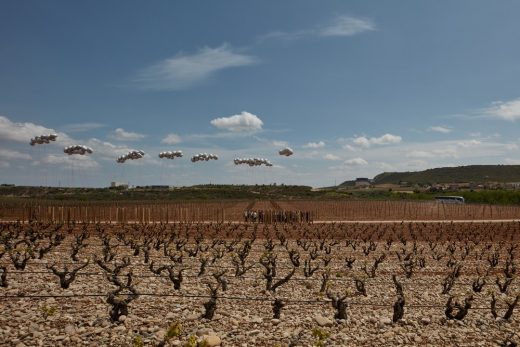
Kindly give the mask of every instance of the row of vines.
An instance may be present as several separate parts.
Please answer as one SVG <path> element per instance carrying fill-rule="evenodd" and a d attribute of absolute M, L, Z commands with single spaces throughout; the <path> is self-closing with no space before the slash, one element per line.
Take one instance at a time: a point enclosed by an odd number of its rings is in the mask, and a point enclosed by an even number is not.
<path fill-rule="evenodd" d="M 428 202 L 383 201 L 248 201 L 171 203 L 165 202 L 99 202 L 72 202 L 62 203 L 47 201 L 35 201 L 31 202 L 14 201 L 0 203 L 0 220 L 9 221 L 24 221 L 37 220 L 43 222 L 55 221 L 60 222 L 80 221 L 93 223 L 100 222 L 118 223 L 135 222 L 141 223 L 198 222 L 207 222 L 244 221 L 244 210 L 264 211 L 268 216 L 278 211 L 301 211 L 307 213 L 311 221 L 371 221 L 404 220 L 498 220 L 516 219 L 520 214 L 520 206 L 504 206 L 471 204 L 459 205 Z M 273 217 L 268 221 L 277 221 Z"/>
<path fill-rule="evenodd" d="M 314 224 L 198 223 L 143 224 L 57 223 L 33 222 L 28 224 L 16 223 L 0 223 L 0 300 L 43 300 L 49 297 L 64 299 L 89 296 L 103 298 L 107 319 L 116 325 L 131 313 L 146 311 L 153 301 L 168 298 L 181 303 L 200 307 L 200 320 L 209 321 L 229 310 L 229 302 L 255 303 L 258 314 L 277 320 L 284 315 L 295 315 L 306 305 L 321 305 L 326 318 L 339 322 L 362 317 L 366 308 L 380 308 L 391 324 L 397 324 L 413 311 L 440 316 L 445 322 L 471 319 L 472 315 L 484 321 L 503 321 L 518 327 L 517 306 L 520 299 L 520 287 L 517 277 L 520 222 L 487 223 Z M 171 339 L 190 339 L 181 330 L 179 320 L 168 325 L 169 332 L 157 345 L 164 345 Z M 503 346 L 513 346 L 514 335 L 504 334 Z M 321 340 L 315 330 L 308 338 Z M 295 345 L 291 337 L 284 342 Z M 25 291 L 20 293 L 20 283 Z"/>

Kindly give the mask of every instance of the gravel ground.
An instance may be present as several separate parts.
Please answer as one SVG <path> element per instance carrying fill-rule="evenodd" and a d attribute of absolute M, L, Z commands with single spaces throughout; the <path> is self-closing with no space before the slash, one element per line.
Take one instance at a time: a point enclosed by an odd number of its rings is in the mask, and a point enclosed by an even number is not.
<path fill-rule="evenodd" d="M 201 258 L 212 258 L 214 249 L 223 249 L 232 242 L 212 246 L 212 238 L 208 237 L 200 243 L 209 247 L 192 258 L 184 251 L 184 279 L 180 290 L 175 290 L 165 271 L 158 276 L 150 271 L 149 264 L 154 260 L 154 269 L 163 264 L 174 264 L 161 249 L 150 251 L 150 261 L 145 263 L 143 252 L 133 257 L 133 250 L 115 237 L 109 241 L 116 258 L 109 264 L 118 263 L 127 255 L 132 262 L 122 273 L 132 272 L 134 286 L 141 295 L 129 304 L 129 313 L 115 322 L 110 321 L 107 294 L 117 288 L 106 279 L 103 269 L 94 262 L 94 255 L 103 258 L 102 239 L 94 234 L 85 241 L 88 246 L 80 250 L 78 263 L 71 260 L 71 244 L 79 231 L 75 231 L 41 259 L 30 259 L 24 270 L 15 270 L 7 252 L 0 261 L 6 267 L 8 286 L 0 289 L 0 344 L 7 346 L 137 346 L 158 346 L 174 323 L 181 324 L 180 335 L 167 339 L 165 346 L 185 346 L 192 335 L 207 345 L 240 346 L 352 346 L 513 346 L 505 344 L 507 339 L 520 343 L 519 307 L 508 321 L 493 317 L 490 310 L 491 292 L 496 293 L 498 313 L 504 315 L 506 302 L 511 302 L 519 292 L 518 278 L 514 278 L 506 293 L 500 293 L 495 282 L 497 275 L 502 281 L 508 246 L 519 243 L 517 239 L 504 241 L 513 230 L 509 224 L 498 228 L 492 242 L 490 236 L 478 230 L 451 243 L 456 248 L 451 254 L 448 241 L 416 241 L 414 259 L 424 258 L 424 268 L 417 265 L 411 278 L 406 278 L 397 255 L 413 253 L 413 242 L 402 243 L 395 238 L 390 246 L 383 238 L 373 241 L 376 249 L 365 255 L 362 249 L 371 243 L 358 239 L 361 234 L 351 235 L 335 245 L 330 245 L 330 255 L 319 249 L 319 240 L 307 240 L 310 246 L 307 251 L 293 239 L 288 240 L 287 249 L 299 250 L 301 263 L 291 280 L 273 293 L 265 289 L 264 268 L 258 261 L 266 252 L 264 239 L 256 239 L 245 263 L 254 266 L 241 277 L 235 277 L 232 262 L 233 252 L 223 252 L 225 256 L 207 267 L 205 274 L 198 276 Z M 217 283 L 212 274 L 225 269 L 228 286 L 226 292 L 219 288 L 216 313 L 212 320 L 203 319 L 204 305 L 209 299 L 208 283 Z M 322 277 L 328 271 L 330 278 L 327 283 L 330 293 L 347 295 L 347 320 L 334 320 L 335 311 L 326 295 L 320 292 Z M 87 259 L 91 259 L 89 265 L 81 270 L 68 289 L 61 289 L 57 278 L 45 265 L 56 263 L 59 270 L 66 262 L 71 270 Z M 462 302 L 465 297 L 473 295 L 472 307 L 464 320 L 447 320 L 445 313 L 445 305 L 450 295 Z M 277 279 L 284 277 L 293 268 L 287 251 L 273 234 L 273 255 L 277 255 Z M 404 318 L 394 323 L 392 318 L 396 292 L 392 279 L 394 273 L 402 284 L 406 301 Z M 477 268 L 483 274 L 490 266 L 489 259 L 496 250 L 499 256 L 498 264 L 486 275 L 487 283 L 479 294 L 472 291 L 472 283 L 477 277 Z M 441 294 L 443 281 L 453 268 L 446 265 L 450 259 L 461 267 L 461 272 L 449 294 Z M 315 244 L 317 256 L 310 265 L 320 267 L 310 278 L 303 275 L 304 260 L 309 258 Z M 362 268 L 364 264 L 369 269 L 380 254 L 387 255 L 376 271 L 376 278 L 369 278 Z M 276 297 L 284 302 L 280 319 L 273 319 L 272 304 Z M 359 294 L 354 284 L 354 277 L 365 282 L 367 296 Z M 351 269 L 344 265 L 347 256 L 355 259 Z M 196 246 L 191 239 L 183 248 L 191 250 Z M 144 240 L 132 234 L 125 239 L 135 238 L 137 244 Z M 464 246 L 472 246 L 465 258 Z M 325 336 L 320 340 L 315 336 L 321 333 Z M 243 244 L 246 235 L 235 248 Z M 324 258 L 331 262 L 325 267 Z M 457 235 L 452 225 L 450 232 Z M 354 246 L 345 240 L 354 240 Z M 169 248 L 175 250 L 175 242 Z"/>

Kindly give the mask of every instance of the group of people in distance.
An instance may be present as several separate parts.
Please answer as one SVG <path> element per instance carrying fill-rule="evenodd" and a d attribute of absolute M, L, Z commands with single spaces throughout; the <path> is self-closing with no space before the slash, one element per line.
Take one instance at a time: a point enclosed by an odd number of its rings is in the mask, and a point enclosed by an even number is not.
<path fill-rule="evenodd" d="M 271 223 L 293 223 L 312 222 L 312 217 L 310 211 L 299 211 L 271 210 L 245 210 L 244 213 L 244 222 Z"/>

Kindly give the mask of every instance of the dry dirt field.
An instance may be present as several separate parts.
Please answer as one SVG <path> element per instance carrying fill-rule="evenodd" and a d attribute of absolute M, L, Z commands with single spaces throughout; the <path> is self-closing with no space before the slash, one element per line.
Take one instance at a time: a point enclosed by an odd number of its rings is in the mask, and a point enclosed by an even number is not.
<path fill-rule="evenodd" d="M 477 223 L 320 223 L 308 224 L 292 223 L 267 225 L 250 223 L 105 224 L 0 223 L 0 346 L 373 346 L 516 346 L 520 341 L 518 262 L 520 237 L 520 222 Z"/>

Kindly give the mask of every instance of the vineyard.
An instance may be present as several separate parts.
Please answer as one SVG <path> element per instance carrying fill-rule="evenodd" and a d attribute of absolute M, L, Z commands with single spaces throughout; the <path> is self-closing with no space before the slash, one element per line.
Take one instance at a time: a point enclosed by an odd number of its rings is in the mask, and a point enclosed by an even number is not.
<path fill-rule="evenodd" d="M 60 202 L 41 200 L 24 201 L 20 200 L 4 200 L 0 205 L 0 221 L 23 221 L 37 220 L 43 222 L 64 222 L 79 221 L 91 223 L 103 222 L 114 223 L 161 223 L 182 222 L 186 223 L 197 222 L 244 222 L 244 210 L 262 211 L 271 216 L 264 222 L 276 222 L 275 214 L 281 212 L 304 212 L 308 214 L 307 221 L 391 221 L 414 220 L 434 221 L 455 220 L 512 220 L 520 217 L 520 205 L 503 205 L 469 204 L 460 205 L 429 202 L 397 201 L 330 201 L 326 200 L 316 201 L 294 200 L 281 201 L 257 200 L 248 201 L 244 200 L 212 202 L 178 202 L 174 203 L 163 201 L 121 202 L 76 202 L 72 201 Z"/>
<path fill-rule="evenodd" d="M 520 341 L 517 303 L 520 299 L 520 285 L 517 278 L 520 222 L 290 223 L 208 222 L 204 223 L 188 222 L 152 223 L 93 223 L 5 222 L 0 225 L 0 341 L 2 345 L 25 346 L 218 346 L 378 346 L 401 345 L 463 346 L 516 346 Z M 296 209 L 305 208 L 304 203 L 282 202 L 264 202 L 259 208 Z M 252 204 L 230 208 L 254 208 Z"/>

